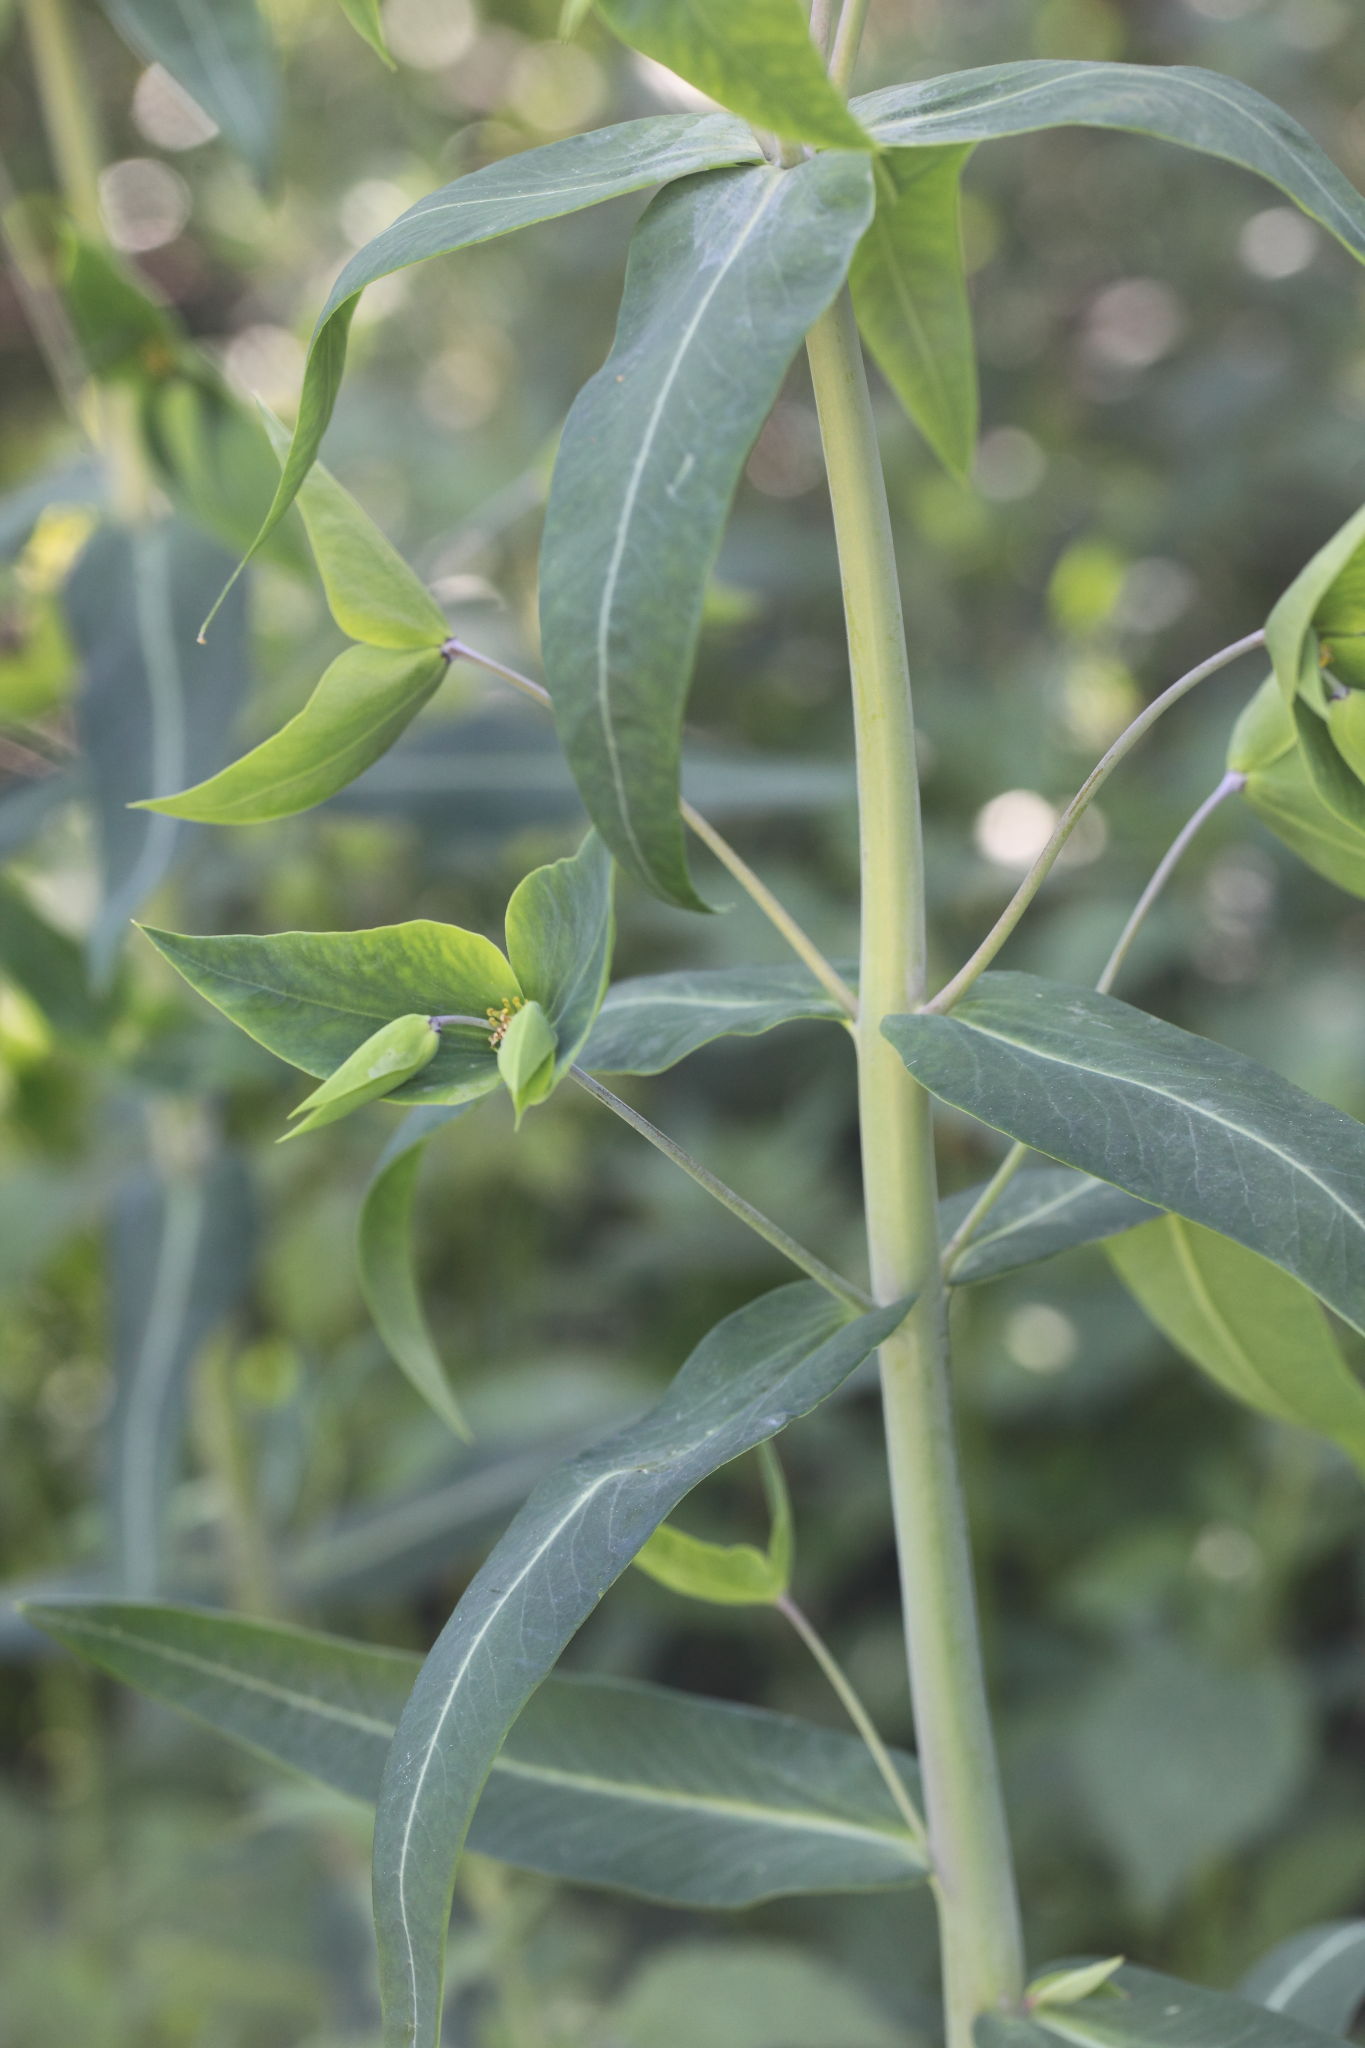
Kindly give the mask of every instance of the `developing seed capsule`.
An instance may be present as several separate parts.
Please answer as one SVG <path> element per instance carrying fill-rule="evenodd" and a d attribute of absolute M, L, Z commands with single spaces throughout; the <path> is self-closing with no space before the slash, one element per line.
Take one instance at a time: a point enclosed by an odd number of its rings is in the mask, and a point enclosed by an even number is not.
<path fill-rule="evenodd" d="M 554 1085 L 557 1045 L 556 1035 L 542 1006 L 535 1002 L 527 1002 L 514 1011 L 501 1033 L 496 1047 L 499 1072 L 512 1097 L 518 1127 L 525 1110 L 545 1099 Z"/>
<path fill-rule="evenodd" d="M 291 1138 L 341 1118 L 367 1102 L 388 1094 L 428 1065 L 440 1045 L 440 1035 L 425 1015 L 411 1014 L 394 1019 L 366 1040 L 341 1066 L 289 1114 L 291 1118 L 306 1118 L 284 1137 Z"/>

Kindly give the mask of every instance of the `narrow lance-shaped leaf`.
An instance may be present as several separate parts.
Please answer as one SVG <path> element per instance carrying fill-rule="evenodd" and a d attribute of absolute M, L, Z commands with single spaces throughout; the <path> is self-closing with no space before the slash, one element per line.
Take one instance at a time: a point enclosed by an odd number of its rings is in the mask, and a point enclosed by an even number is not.
<path fill-rule="evenodd" d="M 1267 179 L 1357 256 L 1365 259 L 1365 200 L 1298 123 L 1262 95 L 1233 78 L 1196 67 L 1032 60 L 994 65 L 886 88 L 854 100 L 851 107 L 880 144 L 890 147 L 975 143 L 1064 125 L 1138 132 L 1221 158 Z"/>
<path fill-rule="evenodd" d="M 952 1286 L 983 1281 L 1083 1245 L 1107 1239 L 1155 1218 L 1153 1206 L 1108 1183 L 1066 1168 L 1036 1167 L 1018 1173 L 952 1260 L 946 1275 Z M 940 1234 L 945 1243 L 952 1238 L 984 1191 L 980 1186 L 946 1198 L 940 1206 Z"/>
<path fill-rule="evenodd" d="M 1365 1390 L 1348 1369 L 1319 1305 L 1307 1289 L 1273 1264 L 1229 1239 L 1176 1216 L 1166 1216 L 1114 1241 L 1107 1249 L 1118 1274 L 1150 1317 L 1179 1349 L 1234 1397 L 1278 1420 L 1313 1430 L 1337 1443 L 1365 1470 Z"/>
<path fill-rule="evenodd" d="M 444 1946 L 455 1868 L 480 1789 L 511 1723 L 571 1637 L 656 1526 L 698 1481 L 825 1399 L 898 1324 L 906 1305 L 876 1310 L 853 1321 L 815 1285 L 799 1282 L 760 1299 L 719 1324 L 689 1358 L 663 1400 L 647 1417 L 542 1481 L 471 1584 L 422 1670 L 394 1740 L 381 1791 L 375 1837 L 375 1902 L 388 2042 L 433 2048 L 439 2036 Z"/>
<path fill-rule="evenodd" d="M 1245 1975 L 1238 1987 L 1238 1996 L 1344 2039 L 1365 2000 L 1365 1919 L 1329 1922 L 1281 1941 Z"/>
<path fill-rule="evenodd" d="M 578 1057 L 602 1005 L 610 969 L 614 932 L 612 859 L 598 835 L 592 831 L 574 856 L 533 870 L 514 890 L 506 914 L 507 955 L 529 1000 L 540 1004 L 556 1036 L 555 1075 L 557 1080 Z"/>
<path fill-rule="evenodd" d="M 1241 1998 L 1125 1964 L 1100 1991 L 1076 2004 L 1061 2007 L 1042 2005 L 1027 2018 L 990 2013 L 975 2020 L 976 2048 L 1054 2048 L 1059 2040 L 1071 2048 L 1324 2048 L 1334 2037 L 1284 2014 L 1271 2014 Z"/>
<path fill-rule="evenodd" d="M 427 258 L 447 254 L 650 185 L 722 165 L 756 160 L 761 154 L 751 132 L 733 117 L 684 115 L 645 118 L 560 141 L 487 165 L 426 196 L 365 246 L 347 263 L 329 294 L 310 343 L 293 435 L 276 492 L 246 559 L 254 553 L 288 510 L 315 460 L 342 381 L 350 322 L 361 291 L 381 278 Z"/>
<path fill-rule="evenodd" d="M 332 661 L 302 710 L 272 737 L 209 780 L 171 797 L 144 800 L 138 807 L 170 816 L 221 825 L 265 823 L 307 810 L 337 793 L 387 751 L 437 690 L 446 672 L 446 661 L 436 652 L 410 653 L 354 645 Z"/>
<path fill-rule="evenodd" d="M 672 187 L 654 200 L 635 232 L 614 349 L 570 412 L 554 469 L 542 548 L 541 613 L 544 655 L 558 730 L 588 812 L 617 859 L 657 894 L 684 907 L 703 908 L 688 875 L 678 808 L 681 726 L 708 581 L 739 472 L 805 333 L 837 293 L 872 209 L 872 171 L 866 157 L 835 151 L 795 166 L 723 172 Z"/>
<path fill-rule="evenodd" d="M 470 1846 L 479 1853 L 566 1881 L 612 1886 L 679 1906 L 734 1909 L 776 1896 L 904 1885 L 923 1877 L 923 1863 L 861 1743 L 846 1735 L 770 1712 L 619 1681 L 551 1676 L 528 1703 L 498 1754 L 471 1825 Z M 27 1617 L 80 1656 L 257 1753 L 368 1802 L 375 1801 L 392 1735 L 421 1664 L 415 1656 L 293 1628 L 191 1609 L 145 1603 L 30 1603 Z M 915 1763 L 899 1756 L 896 1767 L 915 1785 Z"/>
<path fill-rule="evenodd" d="M 827 148 L 871 148 L 871 142 L 832 83 L 814 45 L 800 0 L 691 0 L 598 0 L 598 10 L 622 39 L 762 129 Z"/>
<path fill-rule="evenodd" d="M 877 199 L 873 221 L 854 256 L 850 280 L 858 323 L 882 373 L 947 470 L 964 480 L 972 467 L 979 417 L 978 381 L 961 231 L 961 177 L 971 144 L 884 153 L 875 164 Z"/>
<path fill-rule="evenodd" d="M 378 0 L 340 0 L 343 11 L 357 32 L 391 71 L 396 65 L 385 40 Z"/>
<path fill-rule="evenodd" d="M 107 14 L 136 53 L 148 62 L 159 62 L 222 130 L 225 137 L 249 163 L 262 183 L 269 179 L 275 161 L 281 96 L 278 71 L 270 38 L 256 0 L 102 0 Z"/>
<path fill-rule="evenodd" d="M 440 1035 L 426 1014 L 407 1014 L 391 1020 L 374 1033 L 308 1096 L 288 1113 L 291 1119 L 303 1118 L 286 1137 L 294 1137 L 336 1121 L 367 1103 L 389 1094 L 429 1066 L 440 1045 Z"/>
<path fill-rule="evenodd" d="M 1365 1127 L 1239 1053 L 1206 1041 L 1110 997 L 1017 973 L 990 973 L 946 1017 L 927 1013 L 886 1019 L 883 1030 L 912 1073 L 932 1092 L 1039 1151 L 1234 1239 L 1294 1275 L 1346 1320 L 1365 1331 Z"/>
<path fill-rule="evenodd" d="M 623 980 L 610 988 L 581 1057 L 581 1064 L 596 1072 L 647 1074 L 663 1072 L 703 1046 L 723 1036 L 754 1036 L 790 1021 L 810 1019 L 846 1020 L 842 1006 L 799 964 L 678 971 Z"/>
<path fill-rule="evenodd" d="M 417 1390 L 457 1436 L 469 1441 L 470 1433 L 451 1386 L 422 1307 L 413 1252 L 413 1213 L 417 1183 L 426 1144 L 436 1131 L 465 1112 L 468 1105 L 419 1109 L 410 1113 L 381 1156 L 364 1197 L 357 1228 L 357 1273 L 362 1295 L 386 1348 Z"/>
<path fill-rule="evenodd" d="M 400 925 L 356 932 L 195 937 L 150 930 L 145 935 L 192 987 L 268 1050 L 319 1079 L 328 1077 L 396 1013 L 477 1018 L 512 1002 L 521 992 L 511 968 L 497 947 L 481 935 L 424 919 Z M 469 1101 L 498 1087 L 498 1074 L 487 1024 L 443 1024 L 440 1045 L 429 1066 L 394 1092 L 401 1106 Z"/>

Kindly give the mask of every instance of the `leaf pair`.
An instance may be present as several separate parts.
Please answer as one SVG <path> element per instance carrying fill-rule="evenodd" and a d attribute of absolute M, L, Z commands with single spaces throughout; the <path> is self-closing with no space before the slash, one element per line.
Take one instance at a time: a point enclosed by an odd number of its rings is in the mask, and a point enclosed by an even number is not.
<path fill-rule="evenodd" d="M 1319 712 L 1297 694 L 1287 705 L 1278 677 L 1268 678 L 1236 722 L 1228 750 L 1228 768 L 1245 777 L 1243 796 L 1261 821 L 1309 866 L 1352 895 L 1365 896 L 1365 784 L 1354 764 L 1365 766 L 1365 746 L 1349 753 L 1365 725 L 1365 693 L 1355 691 Z"/>

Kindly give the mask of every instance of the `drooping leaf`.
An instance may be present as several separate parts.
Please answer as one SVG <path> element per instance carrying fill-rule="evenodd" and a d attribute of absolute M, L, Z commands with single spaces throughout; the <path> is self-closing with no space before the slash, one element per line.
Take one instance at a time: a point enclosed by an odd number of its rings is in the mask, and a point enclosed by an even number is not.
<path fill-rule="evenodd" d="M 707 582 L 742 465 L 805 333 L 838 291 L 872 209 L 872 172 L 866 156 L 834 151 L 795 166 L 721 172 L 669 188 L 651 203 L 634 235 L 617 335 L 608 361 L 580 394 L 566 423 L 553 474 L 542 549 L 541 616 L 544 656 L 558 730 L 588 812 L 617 859 L 657 894 L 684 907 L 704 908 L 689 879 L 678 810 L 680 734 Z"/>
<path fill-rule="evenodd" d="M 423 584 L 355 498 L 320 464 L 314 465 L 298 488 L 298 504 L 334 620 L 353 639 L 376 648 L 425 652 L 434 655 L 449 633 L 445 616 Z M 289 432 L 269 412 L 262 412 L 267 433 L 281 462 L 288 458 Z"/>
<path fill-rule="evenodd" d="M 1007 1187 L 952 1262 L 946 1275 L 951 1285 L 967 1285 L 1041 1261 L 1067 1250 L 1112 1237 L 1154 1217 L 1153 1206 L 1106 1182 L 1067 1168 L 1024 1168 Z M 948 1197 L 940 1206 L 940 1234 L 946 1244 L 984 1191 L 979 1187 Z"/>
<path fill-rule="evenodd" d="M 1335 1442 L 1365 1469 L 1365 1388 L 1349 1370 L 1319 1305 L 1307 1289 L 1275 1265 L 1227 1238 L 1176 1216 L 1166 1216 L 1116 1240 L 1107 1248 L 1113 1265 L 1135 1298 L 1173 1344 L 1237 1399 L 1278 1420 L 1315 1431 Z"/>
<path fill-rule="evenodd" d="M 1325 802 L 1317 790 L 1300 744 L 1296 722 L 1273 676 L 1256 692 L 1234 726 L 1228 753 L 1228 767 L 1247 776 L 1242 796 L 1256 815 L 1307 864 L 1350 893 L 1365 897 L 1365 835 Z"/>
<path fill-rule="evenodd" d="M 356 31 L 391 71 L 396 65 L 385 40 L 378 0 L 340 0 L 343 11 Z"/>
<path fill-rule="evenodd" d="M 295 1137 L 344 1117 L 365 1104 L 388 1095 L 429 1066 L 440 1045 L 440 1035 L 426 1014 L 409 1014 L 392 1019 L 373 1034 L 289 1114 L 291 1120 L 303 1118 L 287 1136 Z"/>
<path fill-rule="evenodd" d="M 430 651 L 416 654 L 353 645 L 332 661 L 303 709 L 275 735 L 207 781 L 174 796 L 144 801 L 140 808 L 214 824 L 253 824 L 293 815 L 328 799 L 387 751 L 437 689 L 447 669 L 443 657 Z"/>
<path fill-rule="evenodd" d="M 512 970 L 496 946 L 480 935 L 424 919 L 400 925 L 355 932 L 198 937 L 148 930 L 146 936 L 187 982 L 249 1035 L 284 1060 L 321 1079 L 331 1074 L 396 1012 L 479 1017 L 521 994 Z M 443 1025 L 440 1046 L 429 1067 L 394 1093 L 401 1104 L 462 1102 L 491 1091 L 499 1082 L 487 1024 Z"/>
<path fill-rule="evenodd" d="M 1242 1243 L 1294 1275 L 1346 1320 L 1365 1331 L 1365 1127 L 1248 1058 L 1141 1012 L 1115 998 L 1017 973 L 986 974 L 950 1014 L 889 1017 L 882 1028 L 913 1074 L 931 1091 L 1020 1142 Z"/>
<path fill-rule="evenodd" d="M 1169 141 L 1236 164 L 1268 180 L 1356 255 L 1365 259 L 1365 201 L 1301 126 L 1270 101 L 1236 79 L 1195 67 L 1042 60 L 999 64 L 895 86 L 853 100 L 852 109 L 881 145 L 891 147 L 976 143 L 1063 125 L 1132 131 Z"/>
<path fill-rule="evenodd" d="M 534 870 L 514 889 L 506 914 L 506 950 L 526 997 L 542 1006 L 556 1039 L 555 1074 L 557 1079 L 578 1057 L 602 1005 L 610 970 L 614 932 L 612 859 L 598 835 L 592 831 L 574 856 Z"/>
<path fill-rule="evenodd" d="M 196 646 L 196 627 L 210 592 L 221 584 L 226 559 L 216 546 L 177 520 L 135 529 L 104 529 L 95 535 L 78 562 L 63 592 L 68 623 L 84 669 L 77 719 L 92 788 L 103 877 L 103 902 L 89 941 L 97 979 L 107 978 L 130 919 L 168 873 L 185 830 L 177 821 L 128 808 L 138 799 L 172 793 L 216 772 L 228 757 L 231 726 L 251 679 L 245 595 L 236 590 L 211 648 Z"/>
<path fill-rule="evenodd" d="M 1329 1922 L 1295 1935 L 1278 1944 L 1245 1975 L 1238 1986 L 1238 1995 L 1273 2012 L 1339 2037 L 1347 2036 L 1365 1998 L 1365 1919 Z"/>
<path fill-rule="evenodd" d="M 262 183 L 270 179 L 276 153 L 281 94 L 278 71 L 270 38 L 255 0 L 101 0 L 111 21 L 135 52 L 147 62 L 159 62 L 222 130 L 224 137 L 247 160 Z"/>
<path fill-rule="evenodd" d="M 624 980 L 610 987 L 580 1060 L 590 1070 L 611 1073 L 655 1074 L 663 1071 L 720 1036 L 754 1036 L 789 1021 L 808 1018 L 845 1019 L 841 1006 L 799 965 L 679 971 Z"/>
<path fill-rule="evenodd" d="M 594 131 L 495 162 L 429 194 L 368 243 L 346 265 L 329 294 L 310 343 L 294 433 L 274 497 L 247 556 L 254 553 L 283 516 L 315 461 L 344 373 L 349 325 L 360 293 L 377 280 L 414 263 L 492 239 L 516 229 L 563 216 L 650 185 L 735 162 L 754 162 L 762 153 L 744 124 L 730 117 L 685 115 L 648 118 Z"/>
<path fill-rule="evenodd" d="M 961 235 L 961 175 L 972 145 L 887 152 L 875 163 L 876 212 L 854 258 L 850 279 L 858 324 L 882 373 L 945 467 L 963 480 L 970 472 L 975 450 L 979 412 L 978 379 Z"/>
<path fill-rule="evenodd" d="M 1365 512 L 1355 513 L 1305 566 L 1273 608 L 1266 622 L 1266 641 L 1284 702 L 1289 705 L 1303 689 L 1306 677 L 1318 684 L 1324 635 L 1342 636 L 1329 645 L 1329 653 L 1343 664 L 1342 680 L 1351 682 L 1361 656 L 1352 647 L 1352 638 L 1365 630 Z"/>
<path fill-rule="evenodd" d="M 203 1169 L 161 1178 L 149 1171 L 135 1171 L 114 1198 L 111 1216 L 111 1314 L 115 1393 L 108 1433 L 108 1498 L 114 1580 L 128 1595 L 152 1595 L 161 1583 L 162 1522 L 169 1490 L 177 1470 L 188 1373 L 203 1344 L 237 1305 L 250 1276 L 254 1244 L 254 1206 L 245 1170 L 233 1155 L 223 1155 Z"/>
<path fill-rule="evenodd" d="M 390 1354 L 422 1396 L 458 1436 L 468 1441 L 469 1431 L 423 1312 L 413 1254 L 413 1207 L 425 1145 L 438 1129 L 464 1113 L 466 1106 L 421 1108 L 412 1112 L 381 1155 L 363 1201 L 357 1228 L 357 1275 L 361 1291 L 378 1332 Z"/>
<path fill-rule="evenodd" d="M 875 2007 L 855 1981 L 805 1947 L 775 1942 L 694 1940 L 669 1947 L 643 1963 L 610 2013 L 611 2038 L 625 2048 L 740 2048 L 902 2048 L 906 2033 Z"/>
<path fill-rule="evenodd" d="M 813 42 L 799 0 L 749 0 L 737 7 L 729 0 L 598 0 L 599 11 L 621 39 L 764 130 L 828 148 L 871 148 L 869 140 L 829 78 Z"/>
<path fill-rule="evenodd" d="M 1316 2028 L 1282 2015 L 1272 2016 L 1241 1998 L 1126 1965 L 1111 1979 L 1112 1996 L 1101 1994 L 1068 2008 L 1041 2008 L 1027 2019 L 988 2013 L 975 2021 L 976 2048 L 1054 2048 L 1058 2040 L 1073 2048 L 1324 2048 L 1332 2037 Z"/>
<path fill-rule="evenodd" d="M 859 1741 L 768 1711 L 698 1698 L 651 1685 L 552 1675 L 527 1703 L 495 1760 L 471 1825 L 469 1846 L 480 1853 L 563 1880 L 612 1886 L 684 1907 L 745 1907 L 772 1896 L 905 1885 L 923 1877 L 923 1863 Z M 414 1655 L 293 1628 L 183 1607 L 109 1602 L 35 1602 L 26 1608 L 30 1621 L 106 1671 L 253 1750 L 364 1801 L 376 1799 L 389 1743 L 422 1661 Z M 916 1784 L 913 1760 L 897 1756 L 897 1766 Z"/>
<path fill-rule="evenodd" d="M 538 1002 L 527 1002 L 514 1012 L 503 1029 L 497 1048 L 498 1072 L 512 1099 L 518 1128 L 525 1110 L 545 1100 L 554 1088 L 556 1073 L 556 1037 L 545 1011 Z"/>
<path fill-rule="evenodd" d="M 571 1637 L 649 1535 L 693 1485 L 827 1397 L 902 1319 L 904 1304 L 848 1320 L 839 1306 L 811 1283 L 796 1283 L 754 1302 L 717 1326 L 693 1353 L 652 1413 L 542 1481 L 471 1584 L 424 1666 L 394 1740 L 381 1791 L 375 1837 L 375 1900 L 388 2039 L 434 2048 L 439 2032 L 444 1944 L 455 1868 L 478 1792 L 509 1725 Z"/>
<path fill-rule="evenodd" d="M 701 1539 L 666 1522 L 656 1528 L 634 1559 L 635 1566 L 672 1592 L 716 1605 L 772 1605 L 789 1591 L 792 1570 L 793 1530 L 790 1502 L 781 1468 L 770 1443 L 759 1446 L 772 1518 L 771 1538 L 765 1550 L 748 1543 L 724 1544 Z"/>

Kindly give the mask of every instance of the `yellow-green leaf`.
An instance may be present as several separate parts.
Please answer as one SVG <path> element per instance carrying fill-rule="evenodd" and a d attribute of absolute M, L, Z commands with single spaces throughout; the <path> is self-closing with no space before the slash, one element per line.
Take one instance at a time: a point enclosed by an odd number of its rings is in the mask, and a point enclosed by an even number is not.
<path fill-rule="evenodd" d="M 366 1103 L 390 1093 L 428 1066 L 440 1047 L 440 1036 L 426 1015 L 410 1014 L 391 1020 L 369 1038 L 315 1090 L 289 1113 L 291 1119 L 304 1118 L 288 1136 L 293 1137 L 340 1119 Z"/>

